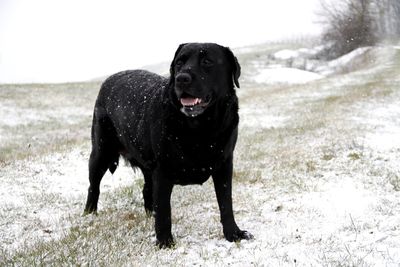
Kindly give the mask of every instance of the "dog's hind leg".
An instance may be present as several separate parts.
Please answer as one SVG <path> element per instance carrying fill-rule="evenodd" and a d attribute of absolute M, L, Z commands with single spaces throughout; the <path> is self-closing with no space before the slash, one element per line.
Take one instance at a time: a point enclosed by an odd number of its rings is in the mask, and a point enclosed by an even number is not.
<path fill-rule="evenodd" d="M 84 214 L 94 213 L 97 211 L 97 207 L 100 191 L 100 183 L 102 178 L 107 170 L 108 168 L 113 173 L 118 165 L 119 156 L 117 143 L 113 141 L 115 138 L 111 130 L 112 130 L 106 117 L 98 119 L 99 114 L 95 112 L 92 128 L 92 149 L 89 161 L 89 181 L 90 183 Z"/>
<path fill-rule="evenodd" d="M 100 192 L 100 184 L 101 180 L 105 173 L 108 168 L 106 161 L 99 151 L 93 149 L 90 156 L 89 165 L 89 179 L 90 185 L 88 190 L 88 194 L 85 208 L 84 213 L 85 214 L 93 213 L 97 211 L 97 205 Z"/>

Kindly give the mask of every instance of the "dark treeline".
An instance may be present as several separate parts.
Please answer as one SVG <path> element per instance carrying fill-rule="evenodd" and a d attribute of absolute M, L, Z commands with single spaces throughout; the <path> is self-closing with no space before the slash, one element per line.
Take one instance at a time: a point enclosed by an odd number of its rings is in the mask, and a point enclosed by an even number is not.
<path fill-rule="evenodd" d="M 324 54 L 329 59 L 337 57 L 347 53 L 359 47 L 374 45 L 383 40 L 391 40 L 400 38 L 400 0 L 340 0 L 336 1 L 322 1 L 319 13 L 320 21 L 325 27 L 323 38 L 324 42 L 330 44 Z"/>

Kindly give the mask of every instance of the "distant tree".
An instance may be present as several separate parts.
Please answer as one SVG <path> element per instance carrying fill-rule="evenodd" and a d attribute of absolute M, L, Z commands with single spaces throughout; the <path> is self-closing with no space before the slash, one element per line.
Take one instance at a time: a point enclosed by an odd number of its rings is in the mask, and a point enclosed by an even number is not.
<path fill-rule="evenodd" d="M 381 38 L 400 38 L 400 0 L 374 0 L 373 7 L 373 11 L 374 10 L 373 14 L 375 18 L 377 28 Z"/>
<path fill-rule="evenodd" d="M 349 52 L 357 48 L 376 44 L 378 38 L 373 15 L 371 11 L 373 0 L 340 0 L 331 2 L 323 1 L 321 3 L 321 9 L 318 15 L 321 19 L 321 22 L 325 27 L 323 34 L 323 41 L 329 45 L 326 49 L 324 56 L 328 59 L 336 58 Z"/>
<path fill-rule="evenodd" d="M 400 37 L 400 1 L 398 0 L 392 0 L 394 13 L 395 20 L 395 24 L 396 32 L 397 37 Z"/>

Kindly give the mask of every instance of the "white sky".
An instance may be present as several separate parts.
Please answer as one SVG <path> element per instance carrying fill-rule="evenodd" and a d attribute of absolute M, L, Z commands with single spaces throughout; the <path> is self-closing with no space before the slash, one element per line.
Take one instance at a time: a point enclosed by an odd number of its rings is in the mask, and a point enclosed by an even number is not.
<path fill-rule="evenodd" d="M 237 47 L 295 36 L 314 34 L 319 33 L 319 26 L 313 23 L 318 0 L 203 0 L 199 1 L 185 0 L 152 0 L 128 1 L 116 0 L 112 1 L 92 0 L 0 0 L 0 83 L 29 82 L 60 82 L 85 80 L 114 73 L 121 70 L 136 68 L 149 64 L 171 60 L 179 43 L 195 41 L 202 42 L 215 42 L 226 46 Z"/>

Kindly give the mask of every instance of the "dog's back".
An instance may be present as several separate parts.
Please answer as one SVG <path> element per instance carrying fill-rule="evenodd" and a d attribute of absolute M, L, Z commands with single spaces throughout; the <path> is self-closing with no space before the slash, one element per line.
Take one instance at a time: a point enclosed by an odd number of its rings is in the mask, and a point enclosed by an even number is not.
<path fill-rule="evenodd" d="M 124 116 L 128 116 L 133 113 L 136 116 L 131 116 L 132 122 L 133 123 L 137 120 L 142 118 L 141 116 L 150 113 L 149 111 L 155 108 L 153 105 L 160 101 L 163 92 L 168 83 L 168 79 L 153 73 L 143 70 L 128 70 L 110 76 L 103 84 L 100 90 L 96 104 L 97 108 L 101 107 L 105 109 L 108 115 L 114 117 L 115 122 L 121 119 L 120 114 L 124 120 Z"/>
<path fill-rule="evenodd" d="M 92 134 L 92 142 L 108 142 L 117 148 L 117 152 L 129 160 L 132 164 L 145 169 L 151 162 L 153 158 L 150 140 L 152 125 L 160 123 L 160 114 L 162 111 L 162 98 L 168 82 L 166 78 L 150 72 L 142 70 L 132 70 L 118 73 L 108 78 L 103 84 L 101 88 L 96 102 L 92 133 L 96 132 L 95 128 L 103 127 L 102 130 L 107 132 L 101 141 Z"/>

